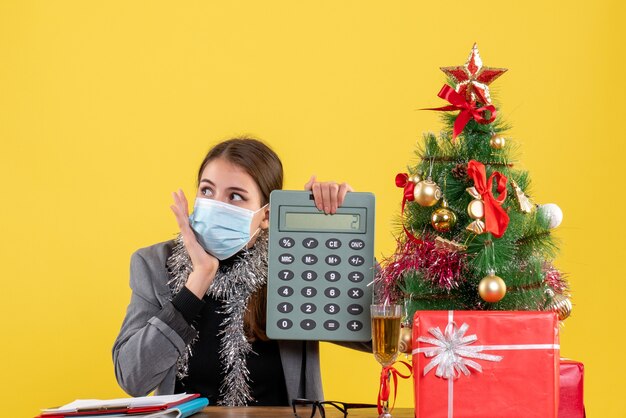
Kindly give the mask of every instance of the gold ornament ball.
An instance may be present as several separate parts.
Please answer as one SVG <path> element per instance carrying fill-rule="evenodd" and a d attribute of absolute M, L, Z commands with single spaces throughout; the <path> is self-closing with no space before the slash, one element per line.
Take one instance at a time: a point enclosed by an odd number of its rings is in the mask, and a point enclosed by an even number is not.
<path fill-rule="evenodd" d="M 491 137 L 490 142 L 489 141 L 490 145 L 493 149 L 503 149 L 505 146 L 506 141 L 505 138 L 496 134 Z"/>
<path fill-rule="evenodd" d="M 558 319 L 562 321 L 568 318 L 572 311 L 572 304 L 570 298 L 562 294 L 556 294 L 553 298 L 551 306 L 551 310 L 557 313 Z"/>
<path fill-rule="evenodd" d="M 414 192 L 414 200 L 421 206 L 425 206 L 429 207 L 434 205 L 438 202 L 442 195 L 441 190 L 437 184 L 433 181 L 429 179 L 420 181 L 415 187 Z"/>
<path fill-rule="evenodd" d="M 408 326 L 403 326 L 401 329 L 400 341 L 399 346 L 399 352 L 404 353 L 410 354 L 412 351 L 412 328 Z"/>
<path fill-rule="evenodd" d="M 489 274 L 480 281 L 478 289 L 480 297 L 485 301 L 490 303 L 494 303 L 499 301 L 505 296 L 506 292 L 506 285 L 503 279 L 499 277 L 494 274 Z"/>
<path fill-rule="evenodd" d="M 431 218 L 431 224 L 436 231 L 440 232 L 448 232 L 453 228 L 456 223 L 457 219 L 455 213 L 446 207 L 442 207 L 437 209 L 432 213 Z"/>

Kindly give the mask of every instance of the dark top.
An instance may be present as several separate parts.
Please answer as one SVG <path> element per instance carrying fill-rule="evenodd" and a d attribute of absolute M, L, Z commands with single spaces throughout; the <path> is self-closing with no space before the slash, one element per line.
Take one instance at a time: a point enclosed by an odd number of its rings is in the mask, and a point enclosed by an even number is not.
<path fill-rule="evenodd" d="M 189 369 L 188 376 L 182 380 L 176 379 L 175 393 L 198 393 L 209 399 L 209 405 L 217 405 L 219 398 L 220 389 L 224 376 L 224 372 L 219 356 L 220 344 L 223 337 L 220 333 L 225 316 L 222 312 L 223 303 L 210 296 L 206 296 L 201 300 L 184 286 L 179 293 L 173 298 L 172 303 L 176 309 L 180 311 L 188 322 L 194 325 L 198 332 L 198 339 L 192 346 L 192 355 L 189 360 Z M 252 406 L 283 406 L 288 405 L 288 399 L 278 343 L 272 340 L 266 341 L 257 340 L 252 343 L 252 352 L 248 354 L 247 361 L 250 379 L 249 383 L 254 401 L 249 404 Z"/>

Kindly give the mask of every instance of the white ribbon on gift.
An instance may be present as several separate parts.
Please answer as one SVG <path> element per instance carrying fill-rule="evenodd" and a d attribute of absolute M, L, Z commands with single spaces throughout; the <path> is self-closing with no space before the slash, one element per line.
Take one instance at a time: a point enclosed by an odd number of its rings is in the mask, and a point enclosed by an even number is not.
<path fill-rule="evenodd" d="M 454 321 L 453 311 L 448 311 L 448 323 L 443 333 L 439 327 L 431 328 L 427 331 L 436 338 L 419 337 L 417 341 L 431 344 L 435 347 L 417 347 L 412 352 L 413 356 L 421 352 L 428 358 L 434 358 L 424 368 L 423 372 L 424 376 L 436 366 L 435 375 L 448 380 L 448 418 L 453 418 L 453 396 L 454 380 L 462 373 L 467 376 L 471 374 L 470 368 L 482 373 L 482 366 L 473 359 L 498 362 L 502 360 L 503 356 L 481 353 L 485 350 L 524 350 L 547 349 L 560 349 L 560 344 L 527 344 L 505 345 L 469 345 L 479 340 L 475 334 L 464 336 L 470 326 L 464 323 L 459 328 Z"/>

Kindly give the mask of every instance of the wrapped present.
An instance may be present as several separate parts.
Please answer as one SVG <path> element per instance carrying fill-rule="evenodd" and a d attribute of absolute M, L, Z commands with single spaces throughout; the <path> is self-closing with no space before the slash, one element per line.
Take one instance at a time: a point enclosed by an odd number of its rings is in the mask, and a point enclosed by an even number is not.
<path fill-rule="evenodd" d="M 583 387 L 584 367 L 582 363 L 567 359 L 560 359 L 560 394 L 558 418 L 582 418 L 586 417 L 583 400 Z"/>
<path fill-rule="evenodd" d="M 416 407 L 415 418 L 502 418 L 556 418 L 558 409 L 559 383 L 559 329 L 556 314 L 550 312 L 516 311 L 417 311 L 414 318 L 412 345 Z"/>

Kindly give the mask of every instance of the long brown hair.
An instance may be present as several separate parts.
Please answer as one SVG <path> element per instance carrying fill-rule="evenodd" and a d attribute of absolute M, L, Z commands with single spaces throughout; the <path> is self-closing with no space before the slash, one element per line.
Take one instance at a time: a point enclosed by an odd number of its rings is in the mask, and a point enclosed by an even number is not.
<path fill-rule="evenodd" d="M 208 163 L 217 158 L 223 158 L 243 169 L 253 178 L 261 193 L 261 207 L 269 203 L 269 195 L 274 190 L 283 188 L 283 169 L 281 161 L 275 152 L 265 144 L 257 139 L 246 137 L 237 137 L 219 143 L 208 152 L 203 161 L 198 172 L 198 185 L 201 179 L 202 173 Z M 268 340 L 266 333 L 266 284 L 250 297 L 244 319 L 244 329 L 250 341 L 257 339 Z"/>

